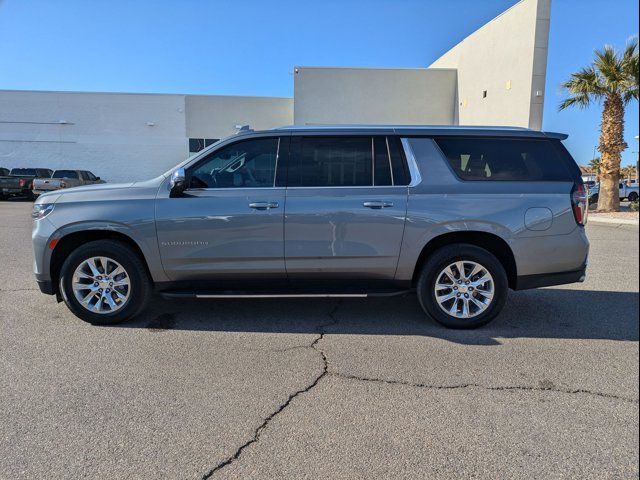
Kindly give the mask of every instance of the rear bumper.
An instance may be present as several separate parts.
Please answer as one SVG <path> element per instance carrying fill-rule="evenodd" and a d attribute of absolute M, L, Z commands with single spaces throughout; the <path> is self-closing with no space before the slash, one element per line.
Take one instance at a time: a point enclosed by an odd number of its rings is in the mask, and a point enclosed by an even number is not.
<path fill-rule="evenodd" d="M 515 290 L 524 290 L 550 286 L 584 282 L 586 278 L 586 270 L 587 266 L 585 263 L 579 270 L 563 272 L 550 273 L 522 276 L 518 276 Z"/>
<path fill-rule="evenodd" d="M 2 188 L 1 187 L 0 192 L 1 193 L 5 195 L 17 195 L 22 194 L 27 192 L 28 191 L 20 188 Z"/>

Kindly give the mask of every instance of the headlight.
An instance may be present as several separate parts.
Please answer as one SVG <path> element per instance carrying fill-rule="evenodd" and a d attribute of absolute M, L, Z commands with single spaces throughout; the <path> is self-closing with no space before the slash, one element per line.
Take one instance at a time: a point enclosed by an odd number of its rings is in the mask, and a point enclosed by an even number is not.
<path fill-rule="evenodd" d="M 42 203 L 44 204 L 34 204 L 31 216 L 34 220 L 38 220 L 43 218 L 50 214 L 54 208 L 54 204 L 48 204 Z"/>

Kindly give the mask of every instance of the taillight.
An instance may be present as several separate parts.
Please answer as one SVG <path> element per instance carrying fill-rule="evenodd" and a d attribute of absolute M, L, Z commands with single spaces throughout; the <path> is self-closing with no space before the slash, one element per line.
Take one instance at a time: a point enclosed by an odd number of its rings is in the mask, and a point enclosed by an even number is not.
<path fill-rule="evenodd" d="M 586 225 L 588 213 L 588 199 L 587 192 L 583 183 L 579 182 L 574 185 L 571 194 L 571 200 L 574 217 L 578 225 Z"/>
<path fill-rule="evenodd" d="M 60 188 L 66 188 L 67 186 L 66 182 L 62 181 L 59 184 Z"/>
<path fill-rule="evenodd" d="M 22 179 L 21 180 L 20 178 L 19 183 L 20 188 L 22 188 L 26 186 L 26 180 Z"/>

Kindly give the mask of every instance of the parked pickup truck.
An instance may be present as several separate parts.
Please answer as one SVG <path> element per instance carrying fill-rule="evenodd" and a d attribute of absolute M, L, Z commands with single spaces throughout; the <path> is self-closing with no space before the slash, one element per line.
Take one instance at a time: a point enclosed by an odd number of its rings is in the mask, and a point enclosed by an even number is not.
<path fill-rule="evenodd" d="M 627 185 L 626 183 L 620 182 L 619 187 L 619 193 L 620 201 L 627 199 L 631 202 L 637 202 L 639 198 L 639 189 L 638 185 Z M 589 189 L 589 203 L 593 204 L 598 202 L 599 198 L 599 186 L 598 184 L 593 187 Z"/>
<path fill-rule="evenodd" d="M 36 196 L 51 191 L 79 186 L 101 183 L 106 183 L 98 177 L 91 172 L 83 170 L 55 170 L 51 178 L 36 179 L 33 183 L 33 195 Z"/>
<path fill-rule="evenodd" d="M 33 187 L 33 180 L 41 178 L 50 178 L 53 172 L 52 170 L 44 168 L 13 168 L 7 176 L 0 176 L 0 199 L 4 199 L 11 196 L 18 196 L 25 195 L 31 199 L 35 198 L 32 191 Z"/>

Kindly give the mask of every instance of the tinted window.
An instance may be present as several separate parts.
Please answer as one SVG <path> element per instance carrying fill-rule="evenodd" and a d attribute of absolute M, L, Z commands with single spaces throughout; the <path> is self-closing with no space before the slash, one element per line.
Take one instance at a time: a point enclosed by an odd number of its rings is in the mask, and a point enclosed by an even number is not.
<path fill-rule="evenodd" d="M 95 181 L 97 179 L 93 173 L 88 171 L 85 171 L 84 173 L 88 180 L 93 181 Z"/>
<path fill-rule="evenodd" d="M 56 170 L 53 174 L 53 178 L 57 178 L 60 179 L 64 178 L 69 179 L 78 179 L 78 175 L 77 171 L 71 170 Z"/>
<path fill-rule="evenodd" d="M 388 137 L 388 144 L 392 168 L 394 184 L 397 185 L 408 185 L 410 182 L 410 178 L 406 161 L 402 152 L 402 147 L 400 138 L 396 137 Z"/>
<path fill-rule="evenodd" d="M 393 185 L 391 173 L 391 169 L 386 137 L 374 137 L 374 184 L 378 186 L 384 186 Z"/>
<path fill-rule="evenodd" d="M 194 154 L 215 143 L 220 139 L 202 138 L 189 138 L 189 155 Z"/>
<path fill-rule="evenodd" d="M 234 143 L 210 154 L 202 161 L 198 163 L 190 173 L 190 188 L 236 188 L 259 187 L 273 187 L 274 183 L 278 146 L 278 138 L 261 138 Z"/>
<path fill-rule="evenodd" d="M 482 181 L 570 181 L 572 177 L 563 160 L 550 141 L 529 139 L 510 139 L 506 138 L 498 139 L 476 138 L 444 137 L 435 139 L 456 174 L 463 180 Z"/>
<path fill-rule="evenodd" d="M 288 176 L 290 186 L 371 186 L 373 182 L 372 173 L 372 137 L 299 137 L 292 140 L 292 159 Z"/>
<path fill-rule="evenodd" d="M 11 170 L 11 175 L 18 176 L 36 176 L 36 169 L 24 168 L 16 168 Z"/>

